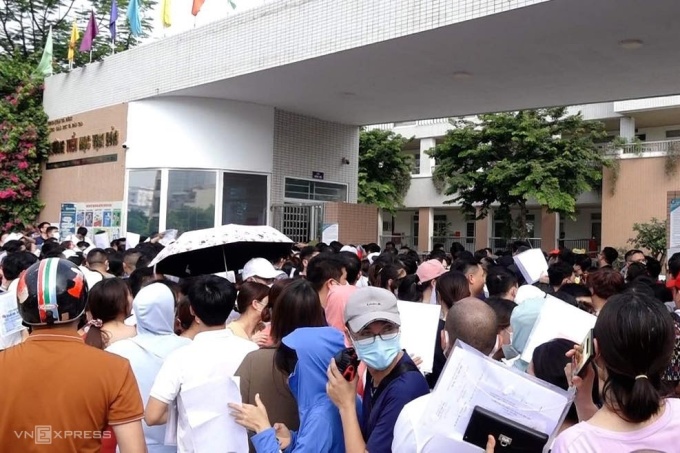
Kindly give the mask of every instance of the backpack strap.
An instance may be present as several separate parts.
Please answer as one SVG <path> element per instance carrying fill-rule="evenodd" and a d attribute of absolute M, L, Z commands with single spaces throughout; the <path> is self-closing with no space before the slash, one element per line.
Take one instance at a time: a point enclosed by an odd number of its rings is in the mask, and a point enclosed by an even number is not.
<path fill-rule="evenodd" d="M 418 368 L 410 360 L 402 362 L 390 372 L 390 374 L 383 379 L 373 394 L 371 395 L 373 403 L 377 401 L 382 392 L 388 387 L 390 383 L 399 377 L 403 374 L 407 372 L 413 371 L 420 372 Z M 369 372 L 367 378 L 370 378 L 371 386 L 372 388 L 372 378 Z"/>

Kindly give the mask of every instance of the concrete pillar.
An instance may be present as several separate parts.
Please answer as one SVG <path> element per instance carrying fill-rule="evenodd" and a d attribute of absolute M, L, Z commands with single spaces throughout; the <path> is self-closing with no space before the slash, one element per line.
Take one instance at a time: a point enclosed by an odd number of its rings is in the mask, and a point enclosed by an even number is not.
<path fill-rule="evenodd" d="M 557 214 L 548 212 L 547 208 L 543 207 L 541 210 L 541 229 L 542 249 L 545 251 L 549 251 L 557 248 L 558 233 L 557 232 L 559 228 L 559 219 Z"/>
<path fill-rule="evenodd" d="M 422 253 L 431 251 L 432 247 L 432 241 L 434 222 L 434 208 L 422 207 L 419 210 L 419 229 L 418 234 L 419 238 L 418 243 L 418 251 Z"/>
<path fill-rule="evenodd" d="M 476 220 L 475 231 L 475 250 L 479 250 L 483 248 L 487 248 L 489 246 L 489 242 L 491 221 L 491 213 L 488 216 L 480 220 Z"/>
<path fill-rule="evenodd" d="M 636 134 L 635 133 L 636 128 L 635 123 L 635 118 L 629 117 L 620 117 L 620 129 L 619 133 L 620 137 L 624 138 L 630 141 L 634 139 Z"/>
<path fill-rule="evenodd" d="M 428 157 L 430 156 L 425 153 L 436 146 L 436 140 L 433 138 L 425 138 L 420 140 L 420 175 L 432 175 L 432 168 L 435 164 L 435 159 Z"/>

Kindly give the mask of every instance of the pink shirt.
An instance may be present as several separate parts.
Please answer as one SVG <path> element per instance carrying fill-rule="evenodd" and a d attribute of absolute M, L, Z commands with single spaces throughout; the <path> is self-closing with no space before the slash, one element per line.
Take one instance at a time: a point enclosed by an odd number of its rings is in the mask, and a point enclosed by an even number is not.
<path fill-rule="evenodd" d="M 590 453 L 613 452 L 631 452 L 639 450 L 667 452 L 680 451 L 680 399 L 667 399 L 662 416 L 652 424 L 634 432 L 615 432 L 596 427 L 586 422 L 582 422 L 568 429 L 557 437 L 551 453 Z"/>

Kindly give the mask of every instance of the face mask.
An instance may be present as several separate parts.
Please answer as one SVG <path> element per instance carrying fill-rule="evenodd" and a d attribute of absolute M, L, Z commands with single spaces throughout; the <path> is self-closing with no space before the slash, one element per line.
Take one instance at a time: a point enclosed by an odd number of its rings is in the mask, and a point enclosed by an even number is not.
<path fill-rule="evenodd" d="M 351 339 L 360 360 L 366 363 L 367 367 L 380 371 L 387 369 L 391 364 L 400 351 L 400 334 L 398 334 L 392 339 L 388 340 L 384 340 L 379 337 L 375 338 L 372 344 L 365 345 L 361 343 L 361 340 L 357 340 Z"/>
<path fill-rule="evenodd" d="M 492 351 L 488 356 L 491 357 L 493 357 L 500 348 L 500 344 L 501 342 L 500 337 L 498 334 L 496 337 L 496 342 L 494 347 Z"/>
<path fill-rule="evenodd" d="M 59 238 L 59 234 L 58 232 L 57 233 L 53 233 L 52 232 L 51 237 L 57 239 Z"/>

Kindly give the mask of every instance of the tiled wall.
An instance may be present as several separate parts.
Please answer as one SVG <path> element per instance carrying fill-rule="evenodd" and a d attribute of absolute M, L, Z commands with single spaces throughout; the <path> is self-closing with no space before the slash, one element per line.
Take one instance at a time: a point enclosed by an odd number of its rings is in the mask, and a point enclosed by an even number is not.
<path fill-rule="evenodd" d="M 313 172 L 323 172 L 325 182 L 341 183 L 347 184 L 348 202 L 357 203 L 359 128 L 320 120 L 284 111 L 276 110 L 275 115 L 273 169 L 271 188 L 271 204 L 281 204 L 284 200 L 284 177 L 292 177 L 313 180 Z M 343 157 L 349 160 L 349 165 L 342 162 Z"/>
<path fill-rule="evenodd" d="M 137 100 L 260 71 L 384 41 L 547 1 L 539 0 L 282 0 L 173 36 L 107 57 L 103 62 L 90 64 L 67 73 L 59 74 L 46 79 L 45 107 L 49 117 L 59 117 L 92 110 L 102 107 Z"/>

